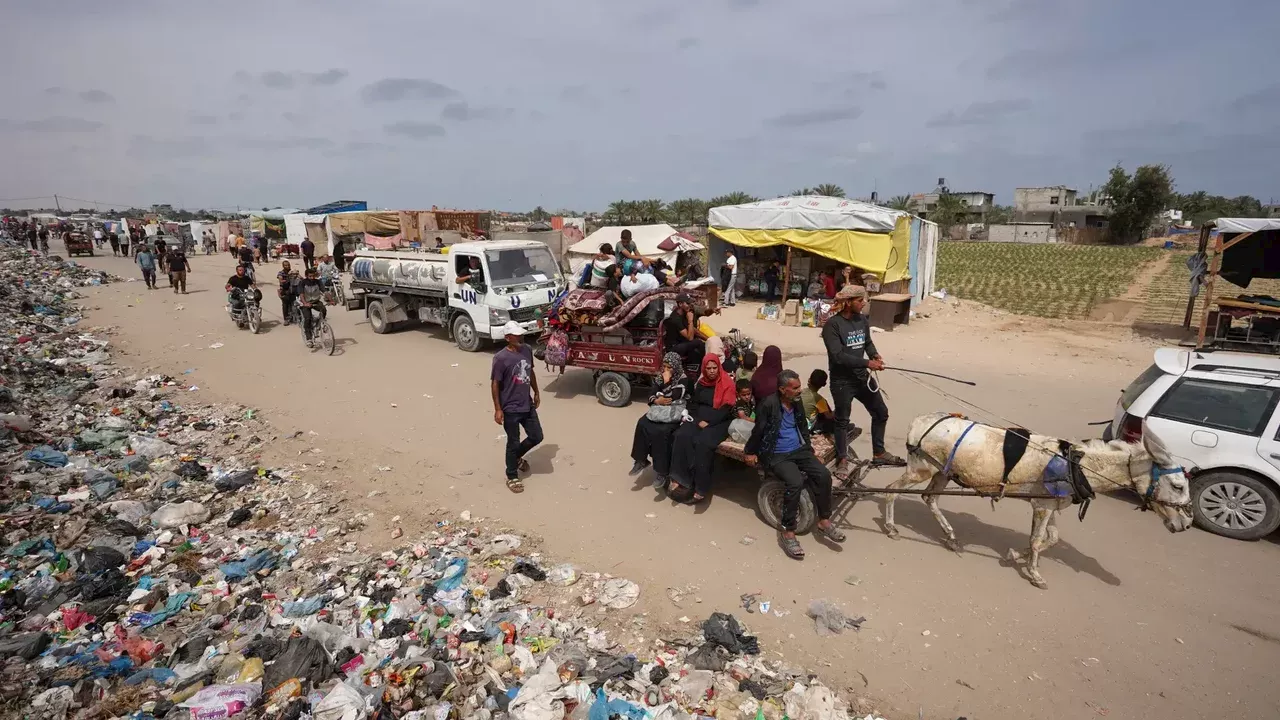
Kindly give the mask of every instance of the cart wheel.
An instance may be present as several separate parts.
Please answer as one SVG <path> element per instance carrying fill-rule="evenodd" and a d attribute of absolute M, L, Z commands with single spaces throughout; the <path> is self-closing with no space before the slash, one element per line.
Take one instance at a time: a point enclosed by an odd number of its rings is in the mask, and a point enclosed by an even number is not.
<path fill-rule="evenodd" d="M 763 481 L 757 496 L 758 509 L 762 518 L 767 524 L 776 529 L 781 529 L 782 504 L 785 488 L 782 482 L 776 479 Z M 810 532 L 817 522 L 816 511 L 810 492 L 807 488 L 801 492 L 796 526 L 796 533 L 803 534 Z"/>
<path fill-rule="evenodd" d="M 627 378 L 617 372 L 602 372 L 595 383 L 595 393 L 600 403 L 610 407 L 623 407 L 629 404 L 631 400 L 631 383 Z"/>

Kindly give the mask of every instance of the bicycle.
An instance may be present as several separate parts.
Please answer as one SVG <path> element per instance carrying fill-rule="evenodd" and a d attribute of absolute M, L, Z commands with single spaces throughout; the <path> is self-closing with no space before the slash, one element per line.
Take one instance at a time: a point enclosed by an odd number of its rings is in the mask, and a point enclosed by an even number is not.
<path fill-rule="evenodd" d="M 314 349 L 318 343 L 320 348 L 326 350 L 329 355 L 333 355 L 336 350 L 336 340 L 332 329 L 327 320 L 327 314 L 316 316 L 312 322 L 312 340 L 308 341 L 306 333 L 306 326 L 302 319 L 303 307 L 300 302 L 295 302 L 294 309 L 294 314 L 305 344 Z"/>

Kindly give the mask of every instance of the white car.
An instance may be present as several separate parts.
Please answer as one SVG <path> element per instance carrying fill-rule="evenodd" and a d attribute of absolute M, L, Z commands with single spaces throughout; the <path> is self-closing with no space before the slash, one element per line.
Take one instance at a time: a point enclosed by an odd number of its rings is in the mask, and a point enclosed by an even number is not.
<path fill-rule="evenodd" d="M 1154 364 L 1136 378 L 1121 394 L 1114 418 L 1103 437 L 1134 441 L 1141 438 L 1144 422 L 1183 466 L 1191 483 L 1192 506 L 1196 524 L 1205 530 L 1231 538 L 1252 540 L 1267 536 L 1280 526 L 1280 412 L 1276 412 L 1280 391 L 1280 357 L 1235 352 L 1163 348 L 1155 351 Z"/>

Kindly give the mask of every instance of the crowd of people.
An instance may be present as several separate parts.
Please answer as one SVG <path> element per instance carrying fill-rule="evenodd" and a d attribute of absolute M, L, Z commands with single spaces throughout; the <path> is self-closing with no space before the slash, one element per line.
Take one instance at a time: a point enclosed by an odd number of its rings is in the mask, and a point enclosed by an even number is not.
<path fill-rule="evenodd" d="M 898 466 L 904 461 L 885 450 L 884 439 L 889 411 L 872 373 L 885 367 L 873 341 L 864 311 L 866 290 L 850 283 L 835 295 L 836 312 L 822 330 L 829 370 L 815 370 L 803 384 L 797 372 L 785 369 L 780 348 L 768 345 L 758 360 L 752 352 L 744 355 L 740 367 L 728 367 L 722 354 L 693 339 L 694 312 L 686 296 L 679 299 L 675 310 L 667 319 L 661 377 L 642 417 L 636 422 L 631 452 L 633 477 L 653 467 L 655 488 L 679 502 L 696 505 L 705 502 L 713 492 L 712 464 L 718 447 L 728 438 L 742 444 L 747 464 L 766 470 L 785 485 L 779 542 L 788 556 L 801 560 L 805 554 L 795 534 L 801 492 L 810 490 L 818 516 L 817 532 L 831 542 L 841 543 L 845 536 L 831 524 L 832 474 L 814 453 L 811 439 L 816 433 L 830 437 L 836 453 L 835 477 L 844 478 L 852 471 L 848 447 L 862 432 L 850 422 L 852 401 L 857 400 L 870 414 L 873 463 Z M 690 380 L 684 367 L 699 350 L 697 377 Z M 822 394 L 830 383 L 830 401 Z"/>

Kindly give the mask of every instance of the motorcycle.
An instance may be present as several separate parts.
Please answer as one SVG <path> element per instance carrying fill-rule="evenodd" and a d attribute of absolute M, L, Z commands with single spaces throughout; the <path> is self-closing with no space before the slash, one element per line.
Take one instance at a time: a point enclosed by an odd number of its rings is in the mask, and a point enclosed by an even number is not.
<path fill-rule="evenodd" d="M 228 303 L 228 312 L 238 328 L 243 329 L 247 327 L 254 335 L 259 332 L 261 321 L 261 311 L 260 307 L 261 293 L 255 289 L 252 293 L 236 290 L 232 294 L 233 298 L 238 297 L 242 300 L 239 308 L 233 303 Z"/>

